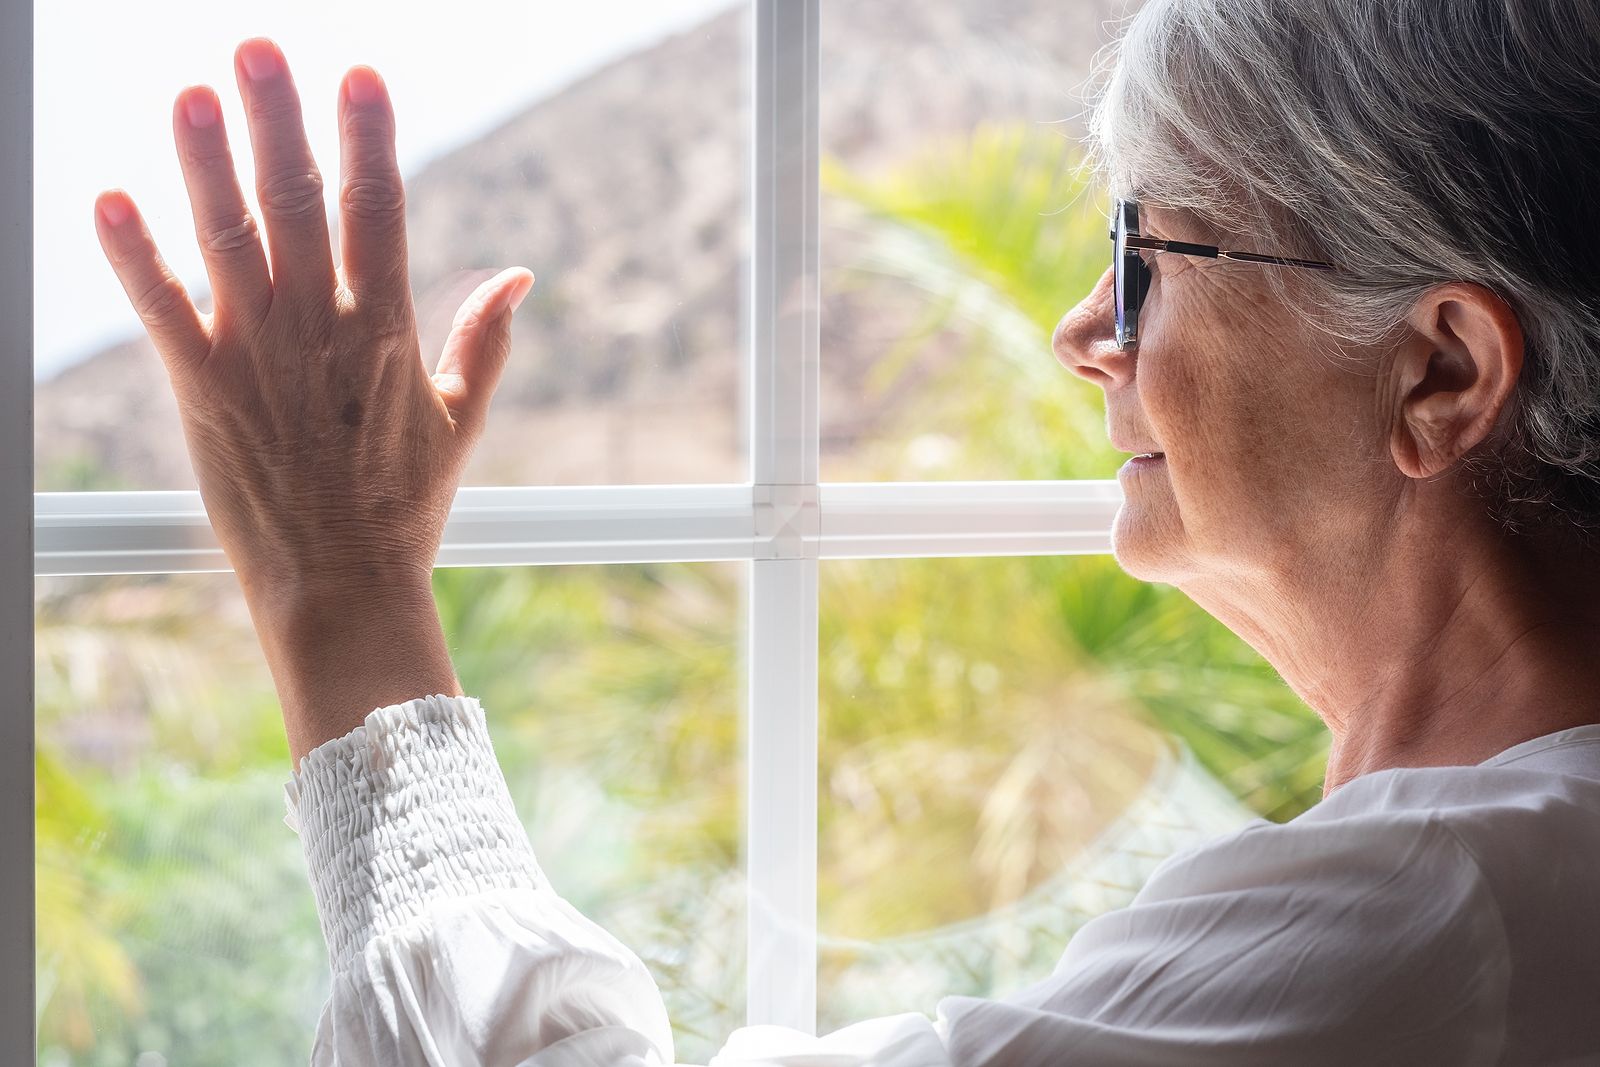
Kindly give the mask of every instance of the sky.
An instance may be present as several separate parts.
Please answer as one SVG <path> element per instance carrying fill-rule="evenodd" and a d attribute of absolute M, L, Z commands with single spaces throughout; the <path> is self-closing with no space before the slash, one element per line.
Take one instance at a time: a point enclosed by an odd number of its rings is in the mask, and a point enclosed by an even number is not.
<path fill-rule="evenodd" d="M 218 90 L 242 185 L 253 207 L 253 166 L 231 58 L 237 43 L 251 36 L 270 36 L 282 47 L 299 88 L 312 150 L 328 183 L 330 209 L 336 195 L 338 152 L 335 105 L 339 80 L 350 65 L 369 63 L 385 78 L 397 111 L 397 153 L 403 174 L 491 129 L 535 100 L 618 57 L 703 21 L 743 0 L 456 0 L 441 4 L 367 0 L 164 0 L 135 4 L 120 0 L 45 0 L 35 3 L 35 380 L 41 379 L 113 342 L 144 332 L 100 248 L 93 224 L 93 201 L 102 189 L 125 188 L 140 207 L 168 264 L 197 297 L 208 289 L 171 134 L 173 98 L 188 84 L 209 84 Z"/>

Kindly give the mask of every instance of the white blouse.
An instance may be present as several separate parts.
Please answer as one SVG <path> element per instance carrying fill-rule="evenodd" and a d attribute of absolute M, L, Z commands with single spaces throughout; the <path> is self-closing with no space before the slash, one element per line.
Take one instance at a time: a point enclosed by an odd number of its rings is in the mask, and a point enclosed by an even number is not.
<path fill-rule="evenodd" d="M 1477 766 L 1390 770 L 1359 777 L 1286 825 L 1261 821 L 1164 861 L 1129 907 L 1098 917 L 1075 934 L 1052 976 L 1004 1000 L 946 997 L 934 1021 L 917 1012 L 859 1023 L 819 1038 L 776 1027 L 745 1027 L 731 1036 L 711 1067 L 939 1067 L 995 1065 L 1570 1064 L 1600 1064 L 1600 724 L 1526 741 Z M 541 872 L 511 801 L 477 699 L 440 695 L 377 709 L 356 729 L 309 752 L 286 787 L 287 822 L 301 834 L 334 976 L 310 1056 L 314 1066 L 571 1067 L 669 1064 L 674 1052 L 667 1014 L 652 977 L 634 953 L 563 900 Z"/>

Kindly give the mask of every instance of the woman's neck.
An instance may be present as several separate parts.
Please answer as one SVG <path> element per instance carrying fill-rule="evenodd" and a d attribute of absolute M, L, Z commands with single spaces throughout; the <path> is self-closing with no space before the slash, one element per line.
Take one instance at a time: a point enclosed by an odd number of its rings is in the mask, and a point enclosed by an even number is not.
<path fill-rule="evenodd" d="M 1397 531 L 1361 561 L 1341 560 L 1346 573 L 1290 569 L 1223 597 L 1211 583 L 1194 598 L 1253 645 L 1327 725 L 1333 737 L 1323 795 L 1363 774 L 1388 768 L 1477 764 L 1518 743 L 1573 726 L 1600 722 L 1600 553 L 1563 533 L 1511 536 L 1486 521 L 1427 531 Z"/>

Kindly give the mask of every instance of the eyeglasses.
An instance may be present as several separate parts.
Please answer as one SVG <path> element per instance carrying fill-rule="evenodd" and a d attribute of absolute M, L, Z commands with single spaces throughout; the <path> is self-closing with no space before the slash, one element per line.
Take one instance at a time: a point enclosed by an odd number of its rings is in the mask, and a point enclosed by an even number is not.
<path fill-rule="evenodd" d="M 1116 312 L 1116 340 L 1119 350 L 1135 342 L 1138 336 L 1138 314 L 1151 280 L 1150 269 L 1140 250 L 1280 265 L 1333 271 L 1334 264 L 1247 252 L 1224 250 L 1214 246 L 1167 240 L 1141 235 L 1139 231 L 1138 205 L 1135 201 L 1118 199 L 1115 203 L 1110 234 L 1112 241 Z"/>

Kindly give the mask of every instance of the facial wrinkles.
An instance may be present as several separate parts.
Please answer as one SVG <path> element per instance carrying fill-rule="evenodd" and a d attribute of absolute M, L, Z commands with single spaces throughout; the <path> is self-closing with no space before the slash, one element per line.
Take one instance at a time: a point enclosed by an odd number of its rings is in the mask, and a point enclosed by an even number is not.
<path fill-rule="evenodd" d="M 1190 425 L 1176 432 L 1169 461 L 1173 492 L 1201 551 L 1226 556 L 1230 570 L 1253 572 L 1270 580 L 1280 601 L 1315 602 L 1330 591 L 1305 588 L 1327 548 L 1318 516 L 1329 504 L 1327 437 L 1334 425 L 1314 349 L 1259 277 L 1259 268 L 1164 254 L 1158 259 L 1183 265 L 1166 275 L 1150 334 L 1154 361 L 1167 361 L 1166 353 L 1181 353 L 1162 368 L 1172 375 L 1167 388 L 1151 390 L 1157 398 L 1174 397 L 1174 406 L 1162 408 L 1168 418 L 1187 412 Z"/>

